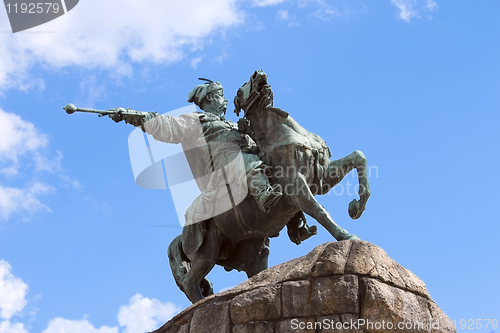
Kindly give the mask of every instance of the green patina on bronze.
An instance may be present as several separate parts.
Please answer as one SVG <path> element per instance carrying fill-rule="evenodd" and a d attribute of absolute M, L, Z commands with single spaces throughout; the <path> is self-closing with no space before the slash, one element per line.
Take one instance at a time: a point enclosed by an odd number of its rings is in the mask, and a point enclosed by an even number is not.
<path fill-rule="evenodd" d="M 174 279 L 179 287 L 193 303 L 213 293 L 212 285 L 205 277 L 217 263 L 227 270 L 245 271 L 250 278 L 268 267 L 269 237 L 276 237 L 286 225 L 290 240 L 298 244 L 317 233 L 316 227 L 307 225 L 304 213 L 314 218 L 338 241 L 358 238 L 336 224 L 325 209 L 315 200 L 314 195 L 325 194 L 341 181 L 351 170 L 356 169 L 358 174 L 360 200 L 352 200 L 348 208 L 349 217 L 358 219 L 364 211 L 370 192 L 366 170 L 366 157 L 358 150 L 339 160 L 330 161 L 330 152 L 325 142 L 317 135 L 309 132 L 302 127 L 286 112 L 273 106 L 273 94 L 265 73 L 261 70 L 254 72 L 249 81 L 240 88 L 234 100 L 235 112 L 238 116 L 242 110 L 245 114 L 236 124 L 224 118 L 227 106 L 221 83 L 203 79 L 208 82 L 197 86 L 188 94 L 188 101 L 196 104 L 205 112 L 173 117 L 160 115 L 154 112 L 142 112 L 119 108 L 104 111 L 77 108 L 70 104 L 64 108 L 68 114 L 78 111 L 109 115 L 115 122 L 123 121 L 139 127 L 157 140 L 172 143 L 182 143 L 193 174 L 207 172 L 207 168 L 224 170 L 224 164 L 236 153 L 242 154 L 248 183 L 248 196 L 240 203 L 230 209 L 214 217 L 208 216 L 205 220 L 195 221 L 193 216 L 204 216 L 210 200 L 197 198 L 186 213 L 187 223 L 181 234 L 174 239 L 167 250 Z M 190 154 L 186 148 L 196 135 L 203 137 L 207 143 L 209 160 L 199 162 L 200 155 Z M 198 122 L 201 126 L 201 131 L 193 132 L 192 127 Z M 209 148 L 212 143 L 218 143 L 215 152 Z M 203 193 L 205 184 L 198 184 Z M 233 151 L 236 143 L 238 152 Z"/>

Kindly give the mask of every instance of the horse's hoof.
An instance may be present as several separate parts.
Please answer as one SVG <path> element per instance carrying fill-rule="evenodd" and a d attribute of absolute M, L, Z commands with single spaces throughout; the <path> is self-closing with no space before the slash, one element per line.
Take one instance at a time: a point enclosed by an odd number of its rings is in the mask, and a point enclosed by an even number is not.
<path fill-rule="evenodd" d="M 358 200 L 354 199 L 349 203 L 348 210 L 349 216 L 353 219 L 357 219 L 361 216 L 363 211 L 360 209 L 360 205 Z"/>

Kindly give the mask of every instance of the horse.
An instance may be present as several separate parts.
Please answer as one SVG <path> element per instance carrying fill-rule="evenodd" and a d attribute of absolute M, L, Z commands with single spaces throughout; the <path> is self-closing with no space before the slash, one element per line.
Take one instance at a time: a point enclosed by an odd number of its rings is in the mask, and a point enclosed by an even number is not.
<path fill-rule="evenodd" d="M 202 222 L 184 226 L 182 234 L 176 237 L 168 247 L 168 256 L 175 282 L 193 304 L 207 296 L 213 294 L 212 284 L 205 277 L 217 263 L 228 271 L 233 269 L 246 272 L 248 278 L 268 268 L 269 244 L 269 237 L 274 237 L 291 221 L 300 222 L 304 213 L 314 218 L 338 241 L 359 238 L 337 225 L 323 206 L 318 203 L 314 195 L 325 194 L 336 185 L 353 169 L 357 169 L 359 185 L 359 200 L 354 199 L 349 205 L 348 212 L 352 219 L 358 219 L 364 210 L 370 194 L 370 190 L 366 171 L 367 161 L 362 152 L 356 151 L 341 159 L 330 161 L 330 152 L 324 141 L 317 135 L 309 132 L 302 127 L 286 112 L 273 106 L 273 95 L 265 73 L 261 70 L 254 72 L 250 79 L 239 89 L 235 98 L 235 112 L 237 116 L 243 109 L 245 117 L 239 120 L 240 129 L 254 136 L 260 150 L 259 157 L 268 167 L 268 176 L 272 184 L 280 184 L 284 194 L 279 201 L 266 212 L 259 209 L 253 197 L 248 196 L 232 209 Z M 310 233 L 302 238 L 308 237 L 316 231 L 312 229 Z"/>

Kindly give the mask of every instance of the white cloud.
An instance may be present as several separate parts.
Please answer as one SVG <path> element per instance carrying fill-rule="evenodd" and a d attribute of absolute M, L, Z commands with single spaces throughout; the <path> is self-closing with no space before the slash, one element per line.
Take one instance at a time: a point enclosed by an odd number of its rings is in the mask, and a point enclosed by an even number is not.
<path fill-rule="evenodd" d="M 10 321 L 6 320 L 0 323 L 0 333 L 30 333 L 24 328 L 24 324 L 20 323 L 18 323 L 12 324 Z"/>
<path fill-rule="evenodd" d="M 190 62 L 190 66 L 194 69 L 196 69 L 198 64 L 201 63 L 203 56 L 202 56 L 194 58 Z"/>
<path fill-rule="evenodd" d="M 38 181 L 34 181 L 25 188 L 7 187 L 0 185 L 0 219 L 8 220 L 13 213 L 24 211 L 32 213 L 40 211 L 51 212 L 50 208 L 48 207 L 39 200 L 39 196 L 47 194 L 53 191 L 54 188 Z"/>
<path fill-rule="evenodd" d="M 24 181 L 25 185 L 7 186 L 2 180 L 11 180 L 20 175 L 39 175 L 44 172 L 49 172 L 57 175 L 64 183 L 75 188 L 81 187 L 79 182 L 67 175 L 61 165 L 63 157 L 61 152 L 57 150 L 57 156 L 51 158 L 47 150 L 49 141 L 46 135 L 42 133 L 30 122 L 24 120 L 18 115 L 0 109 L 0 176 L 4 175 L 5 179 L 0 179 L 0 219 L 8 220 L 13 213 L 26 211 L 31 213 L 39 211 L 50 211 L 50 209 L 40 201 L 38 197 L 52 192 L 54 188 L 39 180 Z M 28 163 L 21 163 L 21 158 L 29 158 Z M 18 172 L 23 168 L 23 172 Z"/>
<path fill-rule="evenodd" d="M 438 7 L 437 3 L 432 0 L 391 0 L 391 3 L 396 6 L 399 12 L 398 13 L 399 18 L 407 22 L 410 22 L 412 18 L 417 17 L 415 18 L 420 18 L 420 12 L 433 12 Z"/>
<path fill-rule="evenodd" d="M 307 6 L 314 5 L 318 5 L 323 6 L 327 3 L 323 0 L 297 0 L 297 6 L 300 8 L 309 7 Z"/>
<path fill-rule="evenodd" d="M 411 17 L 416 16 L 416 12 L 414 10 L 414 6 L 416 2 L 416 0 L 391 0 L 391 3 L 397 7 L 399 11 L 399 17 L 404 20 L 408 22 L 410 21 Z"/>
<path fill-rule="evenodd" d="M 124 306 L 120 307 L 118 317 L 119 324 L 123 328 L 122 333 L 145 333 L 153 330 L 157 328 L 179 311 L 180 309 L 168 302 L 164 303 L 156 299 L 150 299 L 139 294 L 137 294 L 129 300 L 129 304 Z M 86 314 L 82 320 L 70 320 L 59 317 L 50 321 L 47 328 L 41 333 L 118 333 L 120 328 L 116 327 L 103 326 L 99 328 L 95 328 L 89 321 Z M 21 331 L 14 331 L 12 333 L 28 333 Z M 11 333 L 10 330 L 5 333 Z"/>
<path fill-rule="evenodd" d="M 333 18 L 338 17 L 343 17 L 348 18 L 351 14 L 351 10 L 346 7 L 342 10 L 340 10 L 336 7 L 332 7 L 330 2 L 323 0 L 298 0 L 296 5 L 300 8 L 312 7 L 316 9 L 308 15 L 311 18 L 315 21 L 319 19 L 323 21 L 327 21 Z"/>
<path fill-rule="evenodd" d="M 131 298 L 128 305 L 120 308 L 118 316 L 119 324 L 125 327 L 123 333 L 145 333 L 156 329 L 173 316 L 173 315 L 180 310 L 173 304 L 169 302 L 163 303 L 156 299 L 150 299 L 139 294 L 137 294 Z"/>
<path fill-rule="evenodd" d="M 42 155 L 39 151 L 48 145 L 48 140 L 45 134 L 40 133 L 33 124 L 24 120 L 19 116 L 15 114 L 6 112 L 0 108 L 0 173 L 11 178 L 19 173 L 20 165 L 19 161 L 22 156 L 30 154 L 35 164 L 35 168 L 40 170 L 49 168 L 49 160 Z M 45 211 L 49 211 L 48 207 L 40 202 L 39 197 L 41 195 L 49 193 L 53 188 L 39 181 L 33 181 L 23 188 L 13 187 L 8 187 L 0 184 L 0 218 L 7 220 L 11 214 L 20 211 L 26 211 L 33 212 L 41 210 Z"/>
<path fill-rule="evenodd" d="M 113 327 L 103 326 L 99 328 L 95 328 L 88 320 L 86 316 L 81 320 L 70 320 L 58 317 L 50 321 L 47 328 L 42 333 L 100 333 L 118 333 L 118 327 Z"/>
<path fill-rule="evenodd" d="M 438 7 L 437 3 L 432 0 L 426 0 L 426 8 L 432 12 L 433 11 Z"/>
<path fill-rule="evenodd" d="M 289 19 L 289 14 L 288 10 L 279 10 L 277 13 L 277 19 L 283 21 L 285 21 Z"/>
<path fill-rule="evenodd" d="M 349 15 L 349 11 L 345 9 L 342 13 L 339 9 L 335 8 L 331 8 L 330 6 L 326 5 L 327 6 L 323 6 L 311 14 L 315 18 L 325 21 L 332 19 L 334 17 L 348 17 Z"/>
<path fill-rule="evenodd" d="M 0 162 L 6 161 L 12 164 L 8 166 L 2 166 L 0 163 L 0 173 L 11 175 L 15 175 L 17 172 L 19 167 L 18 162 L 19 157 L 30 152 L 32 153 L 47 145 L 48 141 L 46 135 L 40 133 L 33 124 L 24 120 L 19 116 L 15 114 L 6 112 L 0 108 Z"/>
<path fill-rule="evenodd" d="M 289 15 L 291 14 L 287 11 L 289 10 L 280 10 L 277 12 L 276 19 L 279 21 L 286 24 L 286 25 L 290 27 L 294 27 L 299 26 L 299 23 L 297 17 L 294 15 Z"/>
<path fill-rule="evenodd" d="M 61 152 L 57 150 L 57 157 L 53 158 L 49 158 L 46 156 L 38 152 L 34 154 L 33 158 L 35 162 L 35 167 L 36 171 L 54 172 L 58 172 L 62 170 L 61 162 L 63 157 Z"/>
<path fill-rule="evenodd" d="M 222 53 L 214 58 L 214 61 L 220 64 L 221 64 L 228 55 L 226 52 L 222 52 Z"/>
<path fill-rule="evenodd" d="M 4 260 L 0 260 L 0 316 L 3 320 L 0 324 L 0 333 L 29 333 L 24 327 L 24 324 L 20 323 L 11 324 L 10 320 L 13 315 L 23 310 L 27 303 L 26 296 L 28 292 L 28 285 L 21 279 L 15 276 L 11 272 L 11 265 Z"/>
<path fill-rule="evenodd" d="M 29 89 L 28 82 L 33 82 L 29 76 L 30 69 L 36 64 L 53 68 L 60 68 L 68 66 L 81 66 L 85 68 L 102 68 L 126 75 L 131 73 L 130 64 L 147 62 L 157 64 L 167 64 L 181 60 L 189 50 L 199 49 L 207 36 L 221 29 L 232 27 L 241 22 L 243 16 L 236 7 L 237 0 L 217 0 L 213 1 L 195 0 L 189 1 L 137 0 L 83 0 L 70 12 L 50 22 L 27 31 L 51 31 L 55 33 L 30 33 L 0 34 L 0 90 L 12 87 Z M 0 30 L 9 30 L 8 20 L 5 11 L 0 11 Z"/>
<path fill-rule="evenodd" d="M 28 285 L 19 278 L 15 276 L 11 273 L 11 265 L 4 260 L 0 260 L 0 317 L 9 320 L 14 314 L 23 310 L 27 303 L 26 297 L 28 290 Z M 10 332 L 6 329 L 17 325 L 12 326 L 4 321 L 0 327 L 0 332 Z"/>
<path fill-rule="evenodd" d="M 78 180 L 72 178 L 67 175 L 62 166 L 63 156 L 61 152 L 57 150 L 57 157 L 53 158 L 39 152 L 35 152 L 33 155 L 33 160 L 35 163 L 35 171 L 40 172 L 47 172 L 57 174 L 64 182 L 66 184 L 75 188 L 80 188 L 81 186 Z"/>
<path fill-rule="evenodd" d="M 118 318 L 119 324 L 123 328 L 122 333 L 145 333 L 155 329 L 171 318 L 180 309 L 170 302 L 163 303 L 156 299 L 145 298 L 141 294 L 137 294 L 130 299 L 128 304 L 119 308 Z M 26 296 L 28 292 L 28 285 L 11 273 L 11 267 L 9 263 L 4 260 L 0 260 L 0 316 L 3 320 L 0 324 L 0 333 L 28 333 L 23 323 L 11 323 L 10 318 L 24 309 L 27 303 Z M 86 314 L 82 320 L 71 320 L 58 317 L 50 320 L 47 327 L 42 333 L 118 333 L 120 328 L 116 327 L 102 326 L 99 328 L 94 327 L 89 321 Z M 42 297 L 39 295 L 35 295 L 34 301 Z"/>
<path fill-rule="evenodd" d="M 254 6 L 263 7 L 275 5 L 285 2 L 287 0 L 253 0 L 253 2 Z"/>
<path fill-rule="evenodd" d="M 101 96 L 105 95 L 106 90 L 104 85 L 97 83 L 95 75 L 91 75 L 81 81 L 80 85 L 80 89 L 79 96 L 77 101 L 77 105 L 81 104 L 82 105 L 86 105 L 87 108 L 95 108 L 95 103 L 100 100 Z"/>

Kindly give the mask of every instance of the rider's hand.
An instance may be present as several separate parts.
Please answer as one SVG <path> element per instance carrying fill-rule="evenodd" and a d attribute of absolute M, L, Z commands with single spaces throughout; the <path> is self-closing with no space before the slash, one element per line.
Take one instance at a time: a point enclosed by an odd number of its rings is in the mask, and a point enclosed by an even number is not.
<path fill-rule="evenodd" d="M 116 112 L 114 113 L 109 115 L 110 118 L 117 123 L 125 119 L 122 113 L 122 112 L 127 111 L 123 108 L 114 108 L 116 109 L 111 109 Z"/>
<path fill-rule="evenodd" d="M 137 111 L 132 111 L 134 110 L 127 109 L 127 113 L 129 114 L 124 115 L 125 122 L 134 126 L 138 127 L 142 125 L 144 121 L 145 113 Z"/>
<path fill-rule="evenodd" d="M 237 123 L 238 125 L 238 131 L 245 134 L 248 133 L 249 129 L 250 129 L 250 125 L 248 120 L 243 118 L 240 118 Z"/>
<path fill-rule="evenodd" d="M 155 112 L 144 112 L 136 111 L 129 109 L 120 108 L 112 109 L 116 112 L 108 116 L 116 122 L 119 122 L 123 120 L 128 124 L 130 124 L 134 126 L 139 127 L 146 122 L 158 116 L 159 114 Z"/>

